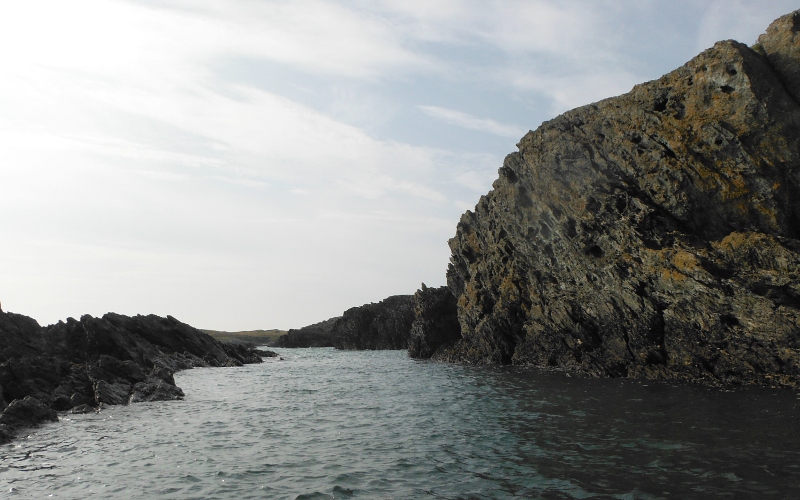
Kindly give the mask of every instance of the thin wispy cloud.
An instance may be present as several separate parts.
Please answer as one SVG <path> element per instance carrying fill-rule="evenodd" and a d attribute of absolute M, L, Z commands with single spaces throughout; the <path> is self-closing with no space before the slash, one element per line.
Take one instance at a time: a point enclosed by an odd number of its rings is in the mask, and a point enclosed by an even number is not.
<path fill-rule="evenodd" d="M 436 106 L 424 105 L 420 105 L 419 108 L 426 114 L 450 124 L 468 129 L 480 131 L 500 136 L 512 138 L 520 138 L 526 131 L 520 127 L 499 123 L 492 119 L 475 117 L 469 114 L 454 110 Z"/>

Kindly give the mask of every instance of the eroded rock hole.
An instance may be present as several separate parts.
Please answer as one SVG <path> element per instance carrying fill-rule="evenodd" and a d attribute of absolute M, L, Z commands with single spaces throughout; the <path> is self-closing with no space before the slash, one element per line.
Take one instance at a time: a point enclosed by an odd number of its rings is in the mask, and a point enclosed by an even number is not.
<path fill-rule="evenodd" d="M 615 207 L 617 212 L 619 213 L 623 213 L 627 207 L 627 200 L 625 197 L 621 196 L 615 200 Z"/>
<path fill-rule="evenodd" d="M 739 326 L 740 324 L 739 320 L 733 315 L 731 314 L 722 314 L 720 317 L 720 321 L 725 325 L 729 327 Z"/>
<path fill-rule="evenodd" d="M 728 94 L 730 94 L 734 92 L 735 90 L 736 89 L 728 85 L 723 85 L 720 89 L 723 93 Z"/>
<path fill-rule="evenodd" d="M 499 174 L 507 179 L 509 183 L 515 183 L 518 181 L 518 177 L 514 171 L 510 167 L 504 166 L 499 169 Z"/>
<path fill-rule="evenodd" d="M 604 251 L 597 245 L 592 245 L 592 246 L 588 248 L 587 253 L 588 254 L 596 258 L 600 258 L 604 256 Z"/>
<path fill-rule="evenodd" d="M 602 206 L 600 202 L 596 199 L 594 197 L 590 197 L 587 201 L 586 208 L 589 211 L 594 214 L 597 214 L 600 210 Z"/>
<path fill-rule="evenodd" d="M 573 219 L 569 219 L 567 226 L 567 233 L 568 237 L 573 238 L 577 236 L 577 234 L 576 221 Z"/>
<path fill-rule="evenodd" d="M 663 112 L 665 111 L 667 107 L 668 99 L 666 98 L 662 98 L 655 102 L 654 107 L 654 111 L 659 112 Z"/>

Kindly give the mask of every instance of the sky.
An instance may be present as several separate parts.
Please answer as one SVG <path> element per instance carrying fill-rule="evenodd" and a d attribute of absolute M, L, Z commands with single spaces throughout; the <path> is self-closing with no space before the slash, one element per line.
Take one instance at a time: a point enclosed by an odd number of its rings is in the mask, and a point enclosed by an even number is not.
<path fill-rule="evenodd" d="M 0 5 L 0 300 L 3 310 L 29 315 L 44 325 L 84 314 L 168 314 L 199 328 L 226 330 L 297 328 L 341 314 L 347 308 L 414 291 L 421 285 L 444 286 L 450 239 L 461 215 L 489 191 L 505 155 L 516 150 L 516 143 L 529 130 L 571 108 L 627 92 L 635 84 L 660 77 L 724 38 L 752 44 L 773 19 L 800 7 L 796 0 L 523 0 L 164 0 L 28 0 Z"/>

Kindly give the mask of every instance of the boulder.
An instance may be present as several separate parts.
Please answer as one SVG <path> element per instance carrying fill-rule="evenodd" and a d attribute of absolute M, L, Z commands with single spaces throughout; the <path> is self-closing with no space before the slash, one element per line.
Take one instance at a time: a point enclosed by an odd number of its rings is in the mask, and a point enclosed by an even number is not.
<path fill-rule="evenodd" d="M 25 427 L 34 426 L 46 422 L 52 422 L 59 421 L 56 412 L 34 397 L 26 396 L 25 398 L 12 401 L 0 415 L 0 424 L 7 430 L 13 430 Z"/>

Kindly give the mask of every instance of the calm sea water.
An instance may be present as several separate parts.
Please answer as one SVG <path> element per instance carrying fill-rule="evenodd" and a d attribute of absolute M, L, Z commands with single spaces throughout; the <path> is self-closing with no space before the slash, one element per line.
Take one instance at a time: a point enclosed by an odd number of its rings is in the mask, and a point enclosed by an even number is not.
<path fill-rule="evenodd" d="M 592 380 L 517 368 L 461 366 L 411 360 L 400 351 L 341 352 L 330 349 L 282 349 L 283 360 L 237 368 L 193 369 L 175 376 L 188 397 L 183 401 L 111 407 L 98 414 L 66 416 L 59 422 L 31 431 L 28 437 L 0 448 L 0 498 L 187 498 L 210 499 L 447 498 L 603 498 L 626 499 L 685 498 L 800 498 L 800 418 L 797 392 L 750 389 L 723 392 L 692 386 L 622 380 Z"/>

